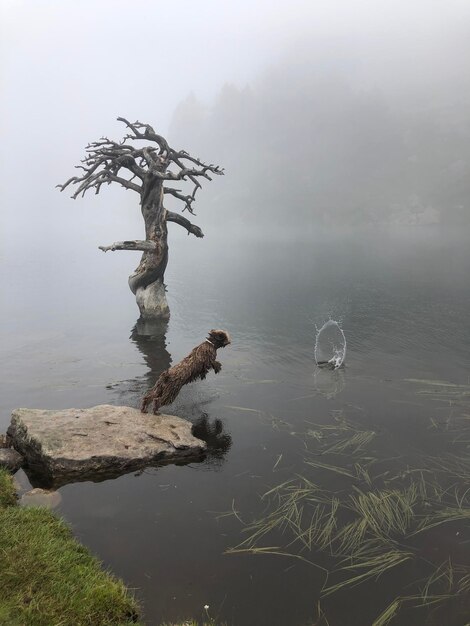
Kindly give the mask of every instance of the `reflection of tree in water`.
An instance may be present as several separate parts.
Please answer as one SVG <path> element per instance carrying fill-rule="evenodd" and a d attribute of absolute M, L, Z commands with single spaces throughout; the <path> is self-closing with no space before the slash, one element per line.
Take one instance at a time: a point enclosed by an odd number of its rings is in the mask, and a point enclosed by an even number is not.
<path fill-rule="evenodd" d="M 156 380 L 161 373 L 170 367 L 172 360 L 170 355 L 166 347 L 166 336 L 168 328 L 168 322 L 160 320 L 150 321 L 139 319 L 131 332 L 130 338 L 136 345 L 143 356 L 145 362 L 149 369 L 145 376 L 145 389 L 154 385 Z"/>
<path fill-rule="evenodd" d="M 142 397 L 148 388 L 154 385 L 156 380 L 161 372 L 169 368 L 171 364 L 171 357 L 166 347 L 166 335 L 168 327 L 168 323 L 162 320 L 146 321 L 139 319 L 131 331 L 130 338 L 142 354 L 145 362 L 148 367 L 148 371 L 144 375 L 134 379 L 119 382 L 117 385 L 110 386 L 119 396 L 119 403 L 130 406 L 139 406 Z"/>

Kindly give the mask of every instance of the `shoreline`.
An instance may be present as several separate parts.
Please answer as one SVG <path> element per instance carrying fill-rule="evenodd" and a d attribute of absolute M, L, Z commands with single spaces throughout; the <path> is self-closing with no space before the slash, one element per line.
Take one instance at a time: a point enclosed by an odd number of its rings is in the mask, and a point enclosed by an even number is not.
<path fill-rule="evenodd" d="M 12 477 L 6 470 L 0 468 L 0 544 L 2 551 L 0 562 L 0 624 L 32 626 L 49 626 L 56 623 L 78 626 L 144 626 L 139 620 L 141 611 L 137 601 L 121 580 L 103 568 L 99 560 L 74 537 L 69 526 L 54 513 L 43 507 L 18 507 L 16 491 Z"/>

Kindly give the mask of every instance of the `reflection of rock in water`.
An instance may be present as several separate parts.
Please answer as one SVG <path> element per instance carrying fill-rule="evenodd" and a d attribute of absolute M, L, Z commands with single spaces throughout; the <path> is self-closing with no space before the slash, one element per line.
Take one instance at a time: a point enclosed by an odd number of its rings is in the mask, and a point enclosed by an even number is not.
<path fill-rule="evenodd" d="M 226 455 L 232 444 L 232 437 L 228 434 L 223 432 L 224 430 L 223 422 L 217 418 L 211 422 L 207 414 L 205 413 L 193 424 L 192 432 L 194 436 L 206 442 L 208 447 L 206 451 L 207 455 L 206 460 L 213 465 L 221 465 Z"/>
<path fill-rule="evenodd" d="M 346 354 L 346 339 L 343 331 L 337 322 L 330 319 L 318 330 L 316 338 L 314 353 L 315 359 L 318 365 L 332 369 L 340 368 L 344 362 Z"/>
<path fill-rule="evenodd" d="M 331 369 L 324 369 L 317 368 L 314 374 L 314 386 L 317 392 L 329 399 L 334 397 L 343 390 L 345 383 L 345 373 L 343 369 L 334 369 L 332 372 Z"/>

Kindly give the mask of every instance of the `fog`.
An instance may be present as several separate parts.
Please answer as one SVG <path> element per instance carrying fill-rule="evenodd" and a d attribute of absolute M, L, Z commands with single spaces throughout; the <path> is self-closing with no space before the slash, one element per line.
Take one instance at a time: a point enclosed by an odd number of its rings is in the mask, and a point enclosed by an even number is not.
<path fill-rule="evenodd" d="M 363 232 L 398 231 L 403 255 L 415 240 L 442 239 L 444 230 L 466 237 L 469 223 L 470 171 L 470 5 L 465 2 L 322 2 L 218 2 L 184 3 L 100 1 L 64 2 L 1 1 L 2 97 L 0 101 L 1 142 L 1 261 L 10 296 L 4 299 L 6 318 L 31 318 L 30 301 L 50 312 L 86 308 L 89 299 L 110 299 L 121 289 L 130 307 L 134 306 L 125 280 L 141 256 L 132 252 L 101 253 L 97 247 L 121 240 L 144 238 L 138 195 L 113 184 L 72 201 L 70 187 L 62 193 L 55 187 L 75 174 L 86 144 L 105 135 L 118 141 L 126 133 L 117 116 L 150 123 L 175 146 L 225 168 L 225 175 L 205 182 L 193 207 L 197 215 L 190 220 L 202 228 L 206 238 L 198 240 L 176 224 L 169 224 L 170 273 L 177 259 L 194 267 L 223 257 L 241 238 L 251 242 L 285 240 L 311 242 L 345 236 L 361 245 Z M 329 260 L 336 272 L 342 272 L 340 257 L 333 254 Z M 179 211 L 178 203 L 170 198 L 167 207 Z"/>
<path fill-rule="evenodd" d="M 111 187 L 74 202 L 54 188 L 72 175 L 87 143 L 104 135 L 118 139 L 124 134 L 117 115 L 148 122 L 179 146 L 226 168 L 226 176 L 206 185 L 196 205 L 199 225 L 210 234 L 229 222 L 234 233 L 307 232 L 313 235 L 323 228 L 357 227 L 366 224 L 467 224 L 470 163 L 470 81 L 468 62 L 470 55 L 470 6 L 465 2 L 274 2 L 179 3 L 102 1 L 98 2 L 2 1 L 1 195 L 2 193 L 2 250 L 14 254 L 21 239 L 24 253 L 47 254 L 56 247 L 94 246 L 141 235 L 142 225 L 134 193 Z"/>
<path fill-rule="evenodd" d="M 192 93 L 177 107 L 170 130 L 181 143 L 183 137 L 201 150 L 217 156 L 234 175 L 224 186 L 223 204 L 230 207 L 234 228 L 246 223 L 259 232 L 264 230 L 313 236 L 326 229 L 332 232 L 369 225 L 409 227 L 431 225 L 461 227 L 469 224 L 470 158 L 469 71 L 468 22 L 452 23 L 449 16 L 434 15 L 429 11 L 419 15 L 403 15 L 386 25 L 380 21 L 362 32 L 320 34 L 316 37 L 299 37 L 246 86 L 224 85 L 215 99 L 207 103 Z"/>
<path fill-rule="evenodd" d="M 468 620 L 468 602 L 451 594 L 468 590 L 464 516 L 469 511 L 468 466 L 470 263 L 470 3 L 466 0 L 278 0 L 173 2 L 134 0 L 0 0 L 1 99 L 0 187 L 1 357 L 0 433 L 6 430 L 14 407 L 57 408 L 115 404 L 138 407 L 145 392 L 166 367 L 179 361 L 215 327 L 228 329 L 234 341 L 219 356 L 223 371 L 186 386 L 169 410 L 212 432 L 208 459 L 199 465 L 159 467 L 99 483 L 79 482 L 62 487 L 59 510 L 77 537 L 139 596 L 147 624 L 198 622 L 278 626 L 328 623 L 355 626 L 382 622 L 386 607 L 400 607 L 398 622 L 403 626 L 417 623 L 459 625 Z M 184 226 L 168 223 L 169 262 L 165 272 L 170 321 L 144 325 L 126 279 L 139 262 L 140 252 L 97 250 L 116 241 L 145 238 L 138 194 L 113 183 L 72 201 L 70 185 L 62 194 L 56 186 L 73 176 L 88 143 L 104 136 L 119 141 L 127 132 L 117 116 L 149 123 L 175 147 L 225 168 L 225 175 L 204 181 L 188 218 L 205 232 L 204 239 L 188 236 Z M 252 521 L 268 513 L 266 491 L 304 476 L 333 496 L 330 516 L 323 504 L 312 517 L 333 520 L 333 503 L 347 496 L 349 521 L 352 498 L 386 488 L 421 495 L 416 517 L 420 529 L 406 537 L 402 528 L 391 543 L 365 539 L 406 557 L 378 586 L 375 575 L 340 595 L 325 596 L 324 564 L 334 575 L 350 556 L 335 561 L 333 540 L 321 551 L 286 534 L 265 537 L 269 555 L 230 555 L 226 551 L 245 542 Z M 315 362 L 316 332 L 329 318 L 339 323 L 348 345 L 344 369 L 320 369 Z M 339 445 L 354 422 L 354 433 L 374 436 L 371 446 L 337 447 L 339 471 L 322 473 L 310 460 L 327 452 L 320 439 L 336 423 Z M 165 196 L 166 208 L 181 211 L 175 198 Z M 271 546 L 282 546 L 287 552 L 278 560 Z M 341 490 L 348 475 L 355 491 Z M 413 599 L 424 593 L 417 615 Z"/>

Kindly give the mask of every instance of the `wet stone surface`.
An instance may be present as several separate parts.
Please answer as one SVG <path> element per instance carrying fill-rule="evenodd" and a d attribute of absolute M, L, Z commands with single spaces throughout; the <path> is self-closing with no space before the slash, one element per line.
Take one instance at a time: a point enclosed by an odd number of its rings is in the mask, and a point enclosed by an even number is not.
<path fill-rule="evenodd" d="M 85 480 L 100 480 L 113 477 L 151 465 L 188 462 L 204 456 L 206 444 L 192 435 L 192 423 L 176 416 L 143 414 L 138 409 L 122 406 L 100 405 L 87 409 L 43 410 L 35 409 L 17 409 L 13 411 L 8 434 L 15 449 L 25 457 L 25 469 L 33 484 L 40 486 L 58 486 L 71 482 Z"/>
<path fill-rule="evenodd" d="M 24 460 L 22 456 L 15 449 L 11 448 L 0 448 L 0 466 L 12 472 L 16 472 L 22 465 Z"/>

